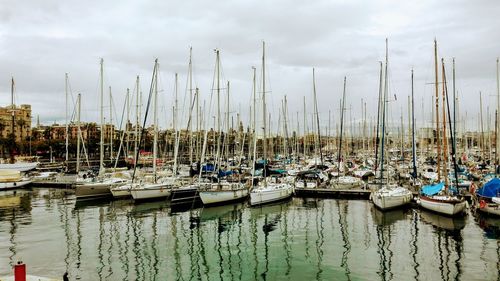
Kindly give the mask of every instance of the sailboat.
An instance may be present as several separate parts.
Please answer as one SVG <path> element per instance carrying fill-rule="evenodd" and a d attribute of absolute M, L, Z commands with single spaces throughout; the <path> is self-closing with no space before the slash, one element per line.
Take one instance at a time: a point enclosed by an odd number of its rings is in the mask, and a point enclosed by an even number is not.
<path fill-rule="evenodd" d="M 89 176 L 90 177 L 85 176 L 82 178 L 77 178 L 75 185 L 75 194 L 77 199 L 87 199 L 103 197 L 112 197 L 111 188 L 126 184 L 130 179 L 121 173 L 119 175 L 112 173 L 105 173 L 104 164 L 104 115 L 103 109 L 104 103 L 104 94 L 103 89 L 104 85 L 103 76 L 103 60 L 101 57 L 100 64 L 100 117 L 101 121 L 100 136 L 100 160 L 99 173 L 97 177 Z M 81 101 L 79 98 L 79 108 Z"/>
<path fill-rule="evenodd" d="M 445 173 L 444 171 L 445 183 L 442 182 L 432 185 L 423 186 L 417 202 L 423 208 L 443 214 L 452 216 L 463 213 L 466 207 L 466 200 L 461 196 L 455 195 L 448 185 L 447 165 L 447 152 L 446 119 L 446 112 L 445 103 L 446 103 L 448 115 L 448 120 L 450 127 L 450 133 L 452 146 L 452 150 L 451 154 L 455 176 L 455 187 L 458 187 L 458 178 L 454 137 L 451 119 L 446 81 L 444 61 L 442 58 L 442 68 L 443 86 L 442 97 L 443 103 L 442 111 L 443 115 L 442 119 L 443 127 L 442 139 L 444 146 L 443 150 Z M 435 39 L 434 44 L 435 66 L 436 116 L 436 121 L 439 127 L 439 116 L 438 112 L 439 106 L 438 69 L 437 52 L 437 42 Z M 439 153 L 440 149 L 439 137 L 437 144 L 438 152 L 438 179 L 439 181 L 440 161 Z M 438 126 L 438 137 L 440 135 Z"/>
<path fill-rule="evenodd" d="M 344 160 L 342 156 L 343 133 L 344 123 L 344 117 L 346 94 L 346 87 L 347 79 L 348 78 L 344 77 L 343 90 L 343 96 L 341 102 L 341 107 L 340 112 L 341 110 L 340 131 L 340 135 L 338 151 L 337 160 L 337 167 L 336 171 L 329 173 L 336 177 L 331 183 L 331 187 L 334 189 L 349 189 L 363 186 L 363 181 L 359 178 L 353 176 L 345 175 L 345 171 L 347 171 L 347 167 L 344 164 Z M 344 175 L 340 174 L 344 171 Z"/>
<path fill-rule="evenodd" d="M 221 162 L 222 157 L 220 151 L 221 146 L 220 139 L 221 139 L 220 112 L 220 55 L 219 50 L 216 50 L 216 66 L 217 70 L 216 74 L 217 78 L 216 86 L 217 94 L 217 112 L 218 110 L 217 119 L 218 123 L 217 128 L 219 135 L 217 143 L 217 154 L 216 152 L 217 167 L 216 172 L 218 173 L 216 176 L 216 182 L 207 184 L 202 184 L 199 181 L 199 195 L 204 205 L 227 204 L 227 203 L 245 199 L 248 195 L 249 188 L 240 181 L 231 181 L 226 178 L 224 179 L 219 176 L 220 172 Z M 229 100 L 227 100 L 228 104 Z"/>
<path fill-rule="evenodd" d="M 158 88 L 158 60 L 156 58 L 153 73 L 153 78 L 148 99 L 148 106 L 152 95 L 153 97 L 153 170 L 153 175 L 149 177 L 144 177 L 141 181 L 131 183 L 129 189 L 134 200 L 140 200 L 161 198 L 165 198 L 171 195 L 172 186 L 174 185 L 173 179 L 169 177 L 157 177 L 157 152 L 158 132 L 157 119 L 158 121 L 157 112 Z M 145 127 L 148 113 L 147 108 L 143 125 L 143 131 Z M 135 158 L 137 164 L 138 155 L 138 151 L 137 149 Z M 133 180 L 134 178 L 137 166 L 135 166 Z M 145 135 L 144 131 L 141 135 L 141 139 Z"/>
<path fill-rule="evenodd" d="M 381 106 L 382 114 L 382 138 L 381 142 L 380 179 L 381 188 L 375 191 L 371 195 L 371 199 L 376 207 L 382 210 L 387 210 L 396 208 L 410 203 L 412 197 L 412 193 L 407 188 L 393 184 L 384 184 L 384 157 L 385 135 L 386 107 L 388 91 L 388 57 L 387 38 L 386 41 L 386 55 L 385 74 L 384 93 L 382 97 L 382 102 Z M 413 70 L 412 72 L 412 92 L 413 90 Z"/>
<path fill-rule="evenodd" d="M 263 180 L 255 187 L 251 189 L 250 196 L 250 205 L 254 206 L 257 205 L 274 202 L 286 199 L 291 197 L 294 191 L 293 187 L 291 184 L 281 180 L 280 178 L 276 178 L 271 182 L 267 176 L 267 151 L 266 119 L 267 114 L 266 105 L 266 101 L 265 96 L 266 92 L 265 87 L 265 42 L 263 42 L 262 69 L 262 93 L 263 115 L 263 130 L 264 134 L 263 141 L 263 151 L 264 159 Z M 256 146 L 255 133 L 254 136 L 254 162 L 255 162 Z M 253 175 L 255 175 L 255 163 L 253 165 Z M 252 185 L 253 183 L 253 177 L 252 179 Z"/>

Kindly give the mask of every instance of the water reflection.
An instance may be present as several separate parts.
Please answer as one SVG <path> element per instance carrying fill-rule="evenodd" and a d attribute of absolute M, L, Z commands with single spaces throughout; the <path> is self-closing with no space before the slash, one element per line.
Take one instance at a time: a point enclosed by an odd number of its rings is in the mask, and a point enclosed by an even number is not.
<path fill-rule="evenodd" d="M 207 208 L 192 209 L 185 212 L 173 212 L 168 201 L 147 202 L 136 204 L 132 200 L 107 201 L 76 201 L 73 196 L 64 196 L 46 189 L 30 192 L 0 193 L 0 263 L 13 264 L 18 256 L 32 257 L 30 267 L 32 274 L 60 276 L 67 270 L 71 280 L 162 280 L 166 278 L 178 280 L 287 280 L 292 279 L 341 280 L 411 280 L 434 279 L 448 280 L 497 279 L 500 266 L 500 250 L 498 240 L 499 219 L 478 216 L 473 219 L 443 217 L 426 211 L 410 209 L 381 212 L 365 201 L 296 198 L 283 203 L 252 208 L 243 203 Z M 43 254 L 31 249 L 43 247 L 51 250 L 53 270 L 36 263 L 44 259 Z M 47 228 L 51 230 L 42 238 L 33 234 Z M 0 268 L 0 276 L 11 273 L 4 270 Z"/>

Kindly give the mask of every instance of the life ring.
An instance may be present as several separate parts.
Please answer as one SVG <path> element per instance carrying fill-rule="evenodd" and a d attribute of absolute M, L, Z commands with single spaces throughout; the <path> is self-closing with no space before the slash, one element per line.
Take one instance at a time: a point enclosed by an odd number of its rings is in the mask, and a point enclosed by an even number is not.
<path fill-rule="evenodd" d="M 481 200 L 479 204 L 481 210 L 482 209 L 486 207 L 486 205 L 487 205 L 485 200 Z"/>

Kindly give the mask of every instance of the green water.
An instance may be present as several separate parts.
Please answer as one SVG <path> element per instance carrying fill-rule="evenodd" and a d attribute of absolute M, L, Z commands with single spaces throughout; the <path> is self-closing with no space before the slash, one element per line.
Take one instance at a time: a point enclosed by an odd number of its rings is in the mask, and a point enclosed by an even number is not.
<path fill-rule="evenodd" d="M 370 202 L 361 200 L 307 199 L 297 198 L 279 205 L 251 208 L 244 203 L 173 213 L 168 202 L 151 202 L 136 204 L 129 200 L 77 203 L 73 195 L 50 189 L 33 189 L 32 191 L 0 192 L 0 276 L 12 275 L 11 266 L 19 259 L 27 264 L 29 274 L 60 278 L 67 271 L 71 280 L 500 280 L 500 219 L 478 217 L 470 214 L 463 219 L 453 219 L 416 209 L 401 210 L 382 213 L 374 208 Z"/>

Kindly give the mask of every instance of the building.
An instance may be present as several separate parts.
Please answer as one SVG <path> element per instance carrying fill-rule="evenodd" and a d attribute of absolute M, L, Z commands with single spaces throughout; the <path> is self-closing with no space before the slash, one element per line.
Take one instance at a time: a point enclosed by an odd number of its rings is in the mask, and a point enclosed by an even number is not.
<path fill-rule="evenodd" d="M 9 136 L 14 131 L 15 138 L 18 142 L 25 139 L 31 135 L 31 105 L 23 104 L 19 106 L 11 105 L 4 107 L 0 107 L 0 137 L 5 138 Z"/>

